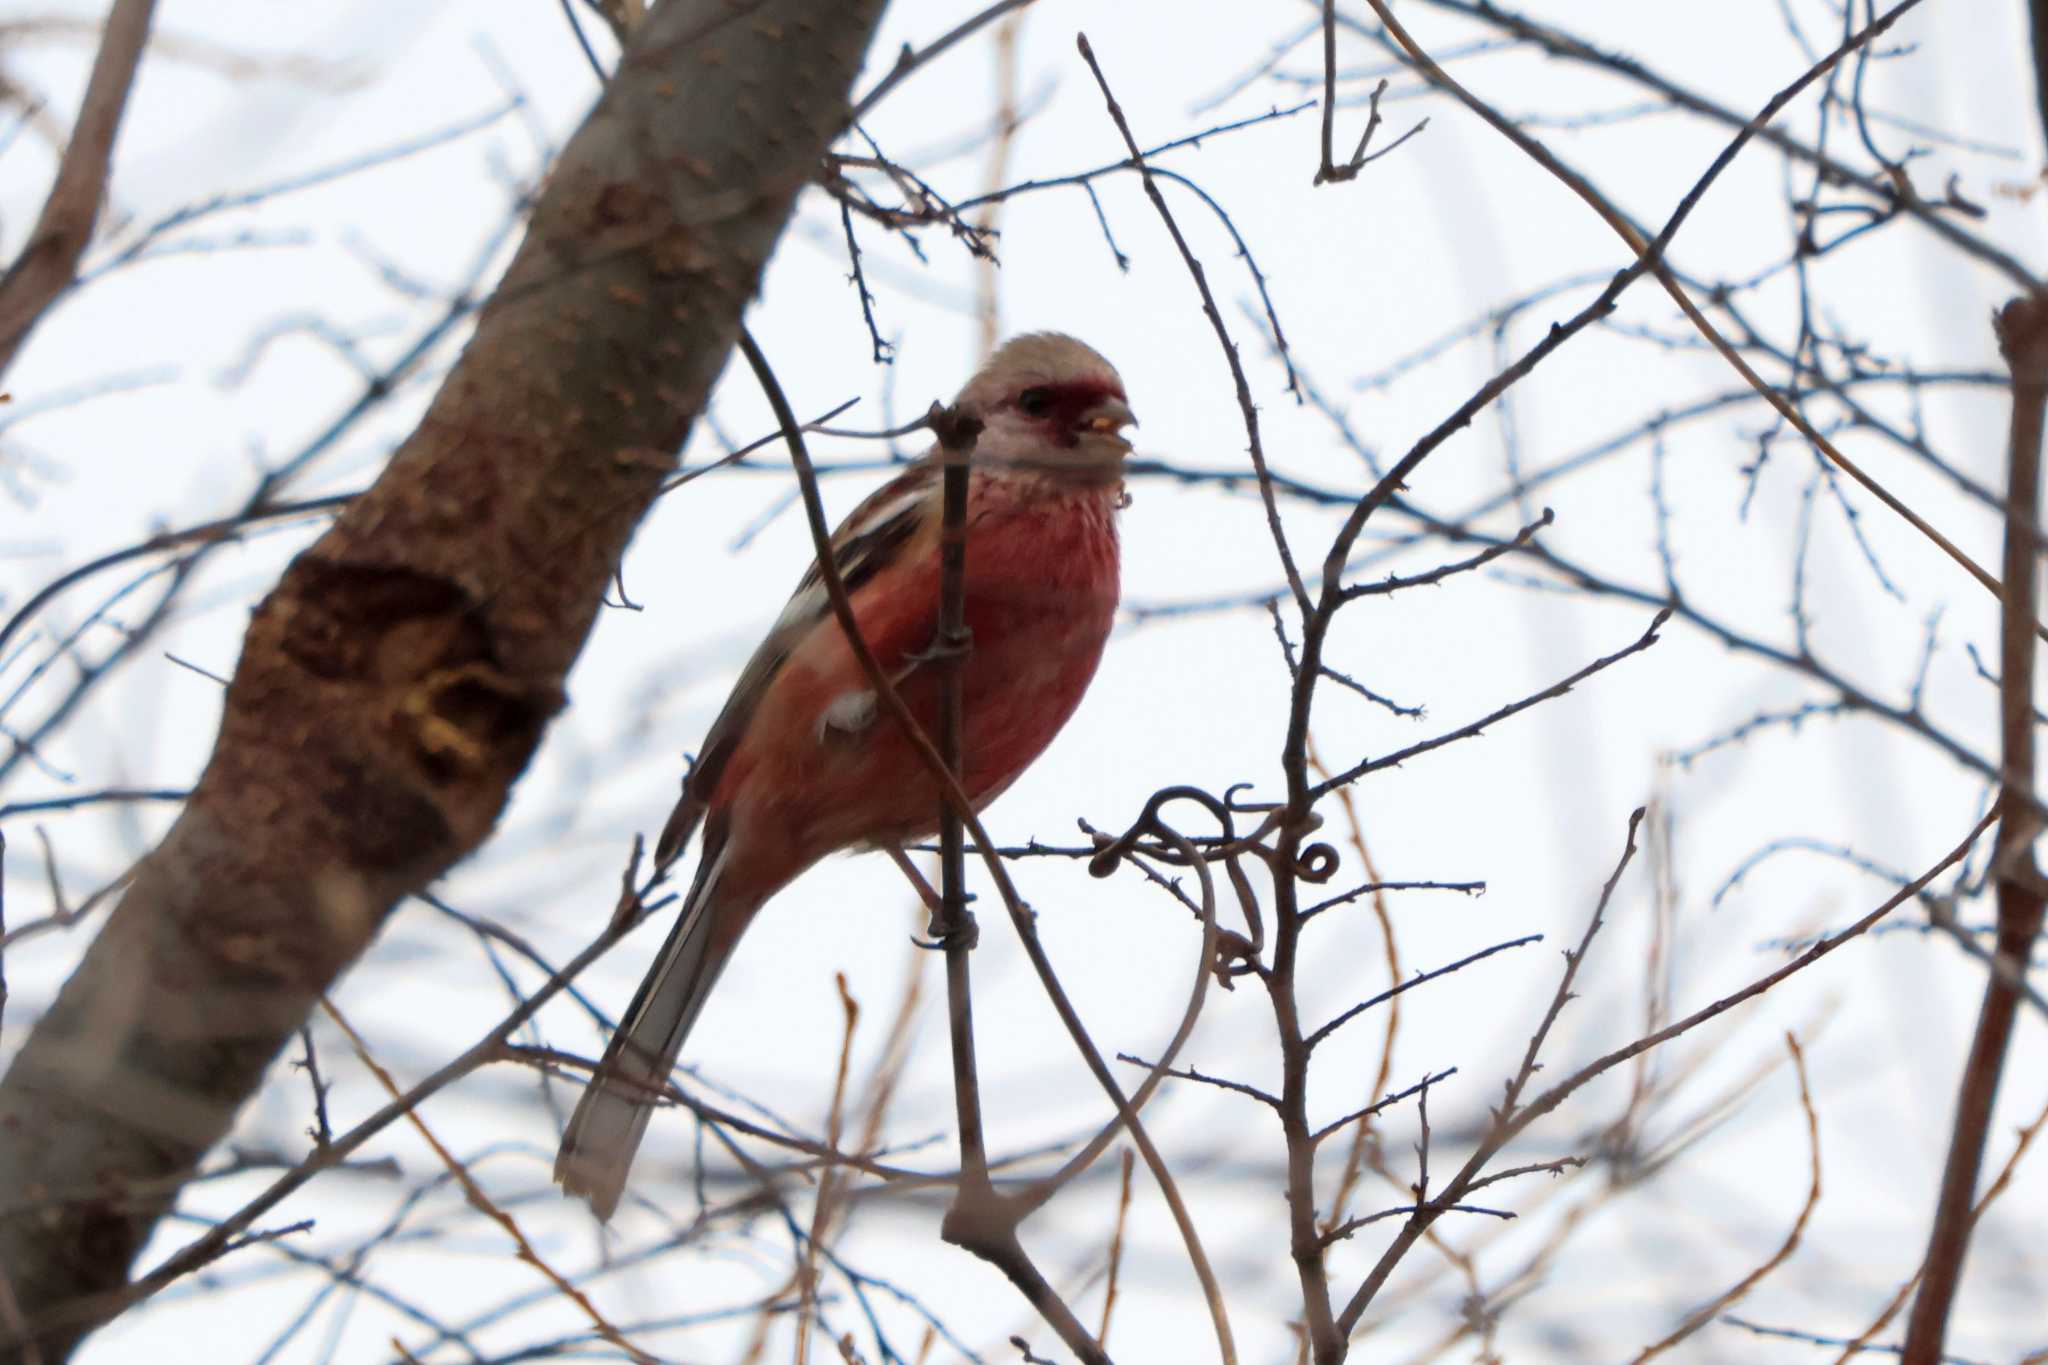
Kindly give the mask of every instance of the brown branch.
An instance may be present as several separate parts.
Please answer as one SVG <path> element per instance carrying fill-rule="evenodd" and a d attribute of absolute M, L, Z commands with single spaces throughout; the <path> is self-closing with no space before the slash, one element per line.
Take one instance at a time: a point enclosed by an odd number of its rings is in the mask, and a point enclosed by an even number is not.
<path fill-rule="evenodd" d="M 1335 0 L 1322 0 L 1321 24 L 1324 72 L 1324 91 L 1321 103 L 1320 164 L 1312 182 L 1318 186 L 1334 174 L 1334 130 L 1336 95 L 1336 25 Z M 1386 87 L 1383 81 L 1374 94 L 1368 128 L 1368 138 L 1371 124 L 1378 121 L 1379 92 Z"/>
<path fill-rule="evenodd" d="M 997 0 L 922 48 L 914 50 L 906 44 L 889 71 L 874 88 L 856 102 L 848 116 L 848 123 L 858 123 L 895 88 L 917 70 L 994 20 L 1030 4 L 1033 0 Z"/>
<path fill-rule="evenodd" d="M 1966 856 L 1997 818 L 1995 811 L 1982 818 L 1955 848 L 1916 879 L 1840 932 L 1819 941 L 1794 960 L 1661 1029 L 1652 1032 L 1588 1064 L 1517 1111 L 1512 1104 L 1519 1088 L 1511 1081 L 1509 1099 L 1500 1112 L 1502 1116 L 1443 1190 L 1404 1226 L 1345 1307 L 1338 1324 L 1349 1334 L 1407 1251 L 1435 1219 L 1427 1210 L 1462 1197 L 1481 1179 L 1484 1166 L 1513 1139 L 1600 1075 L 1660 1046 L 1761 995 L 1871 929 L 1900 905 L 1908 902 Z"/>
<path fill-rule="evenodd" d="M 513 1242 L 517 1259 L 535 1268 L 556 1291 L 572 1302 L 587 1318 L 597 1333 L 640 1365 L 654 1365 L 654 1358 L 628 1342 L 584 1294 L 547 1263 L 523 1232 L 514 1218 L 486 1194 L 466 1165 L 441 1142 L 421 1118 L 415 1105 L 405 1109 L 405 1118 L 457 1182 L 469 1203 L 497 1224 Z M 399 1101 L 403 1093 L 390 1072 L 377 1061 L 362 1036 L 330 1000 L 322 998 L 323 1009 L 348 1040 L 356 1054 L 393 1101 Z M 245 1245 L 250 1238 L 242 1237 L 229 1246 Z"/>
<path fill-rule="evenodd" d="M 286 572 L 252 617 L 213 753 L 190 799 L 0 1083 L 0 1187 L 51 1191 L 45 1208 L 0 1217 L 0 1253 L 44 1356 L 61 1361 L 92 1326 L 163 1279 L 123 1292 L 131 1260 L 318 998 L 373 939 L 393 907 L 485 841 L 547 725 L 633 529 L 659 489 L 725 358 L 739 314 L 845 110 L 846 93 L 883 5 L 865 0 L 819 13 L 795 0 L 762 5 L 760 23 L 726 25 L 717 36 L 722 63 L 705 64 L 689 33 L 729 12 L 718 0 L 676 0 L 649 17 L 618 75 L 553 168 L 523 244 L 425 417 L 382 474 Z M 746 93 L 764 70 L 810 73 L 763 103 Z"/>
<path fill-rule="evenodd" d="M 850 649 L 885 710 L 938 783 L 949 810 L 972 835 L 1049 996 L 1080 1050 L 1119 1110 L 1119 1121 L 1128 1126 L 1172 1206 L 1178 1205 L 1164 1161 L 1150 1141 L 1065 996 L 1029 922 L 1030 913 L 1024 906 L 952 765 L 916 721 L 860 631 L 845 584 L 830 552 L 831 534 L 801 428 L 765 354 L 743 326 L 736 339 L 780 424 L 798 478 L 799 492 L 812 538 L 822 587 Z M 1071 1348 L 1091 1362 L 1107 1362 L 1094 1340 L 1024 1251 L 1016 1236 L 1017 1215 L 1010 1214 L 1006 1223 L 990 1214 L 991 1209 L 1007 1212 L 993 1197 L 974 1202 L 975 1223 L 953 1222 L 962 1205 L 956 1198 L 945 1235 L 999 1268 Z M 1182 1209 L 1182 1229 L 1200 1268 L 1207 1265 Z M 968 1096 L 956 1084 L 956 1104 L 965 1105 Z M 961 1190 L 970 1184 L 964 1169 Z"/>
<path fill-rule="evenodd" d="M 964 834 L 961 811 L 946 799 L 940 806 L 940 900 L 931 928 L 945 955 L 949 1035 L 962 1174 L 942 1223 L 941 1236 L 1001 1268 L 1084 1361 L 1107 1362 L 1108 1356 L 1030 1264 L 1016 1236 L 1019 1218 L 996 1193 L 989 1180 L 973 1028 L 970 955 L 978 934 L 966 903 Z M 960 781 L 965 727 L 963 662 L 973 643 L 965 624 L 965 564 L 972 451 L 980 430 L 980 421 L 942 410 L 935 403 L 929 422 L 938 438 L 942 471 L 942 508 L 937 632 L 931 648 L 942 670 L 937 748 L 945 769 L 955 782 Z"/>
<path fill-rule="evenodd" d="M 1997 1176 L 1977 1201 L 1971 1212 L 1972 1224 L 1980 1220 L 1988 1208 L 2008 1188 L 2020 1162 L 2048 1122 L 2048 1106 L 2044 1106 L 2029 1123 L 2019 1130 L 2015 1146 Z M 1925 1259 L 1887 1304 L 1857 1337 L 1847 1342 L 1835 1365 L 1850 1365 L 1851 1359 L 1861 1353 L 1872 1338 L 1893 1319 L 1919 1284 L 1926 1268 Z"/>
<path fill-rule="evenodd" d="M 1971 1213 L 1980 1167 L 2022 993 L 2019 989 L 2048 908 L 2048 892 L 2031 848 L 2043 825 L 2035 800 L 2034 694 L 2037 562 L 2034 546 L 2026 531 L 2038 515 L 2044 418 L 2048 411 L 2048 297 L 2028 295 L 2008 303 L 1995 319 L 1998 342 L 2012 374 L 2000 683 L 2002 766 L 1998 832 L 1991 869 L 1996 879 L 1998 930 L 1995 957 L 2010 970 L 1989 973 L 1975 1033 L 1963 1070 L 1950 1144 L 1925 1262 L 1925 1276 L 1908 1322 L 1902 1358 L 1906 1365 L 1932 1365 L 1939 1360 L 1974 1221 Z"/>
<path fill-rule="evenodd" d="M 1248 452 L 1260 492 L 1270 532 L 1294 600 L 1305 616 L 1310 610 L 1310 600 L 1289 545 L 1274 494 L 1273 481 L 1265 459 L 1255 405 L 1236 349 L 1212 296 L 1203 267 L 1190 248 L 1156 184 L 1154 171 L 1147 163 L 1120 105 L 1116 100 L 1084 34 L 1077 34 L 1077 45 L 1103 95 L 1109 113 L 1123 139 L 1146 192 L 1165 225 L 1197 288 L 1203 311 L 1217 337 L 1230 370 L 1248 437 Z"/>
<path fill-rule="evenodd" d="M 1104 1301 L 1096 1335 L 1106 1351 L 1107 1338 L 1113 1312 L 1117 1299 L 1127 1216 L 1131 1200 L 1131 1190 L 1134 1159 L 1127 1147 L 1121 1154 L 1119 1195 L 1115 1222 L 1108 1252 Z"/>
<path fill-rule="evenodd" d="M 1817 1115 L 1810 1091 L 1803 1052 L 1795 1035 L 1788 1033 L 1785 1038 L 1794 1066 L 1808 1137 L 1811 1175 L 1808 1192 L 1788 1234 L 1776 1251 L 1735 1285 L 1689 1316 L 1671 1334 L 1643 1350 L 1631 1364 L 1642 1365 L 1699 1330 L 1744 1296 L 1795 1252 L 1822 1192 L 1822 1167 Z"/>
<path fill-rule="evenodd" d="M 2048 132 L 2048 0 L 2028 0 L 2033 63 L 2036 80 L 2037 107 L 2044 132 Z"/>
<path fill-rule="evenodd" d="M 1530 19 L 1489 0 L 1419 0 L 1423 4 L 1490 26 L 1535 46 L 1549 58 L 1581 64 L 1639 85 L 1675 107 L 1735 129 L 1752 121 L 1741 112 L 1676 83 L 1623 54 L 1602 48 L 1559 27 Z M 1984 238 L 1972 234 L 1938 211 L 1941 206 L 1914 193 L 1902 193 L 1893 177 L 1866 171 L 1830 156 L 1825 149 L 1804 143 L 1780 126 L 1770 125 L 1756 129 L 1755 137 L 1792 160 L 1815 168 L 1826 184 L 1852 186 L 1878 200 L 1888 212 L 1902 212 L 1961 251 L 1999 271 L 2020 288 L 2035 287 L 2036 279 L 2021 261 Z M 1359 22 L 1340 15 L 1339 24 L 1356 28 Z"/>
<path fill-rule="evenodd" d="M 1312 1049 L 1353 1018 L 1418 986 L 1450 974 L 1498 953 L 1541 941 L 1542 933 L 1533 933 L 1486 947 L 1443 967 L 1420 973 L 1348 1008 L 1308 1035 L 1303 1042 Z"/>
<path fill-rule="evenodd" d="M 1379 104 L 1390 82 L 1381 79 L 1370 95 L 1367 123 L 1350 158 L 1341 165 L 1333 164 L 1332 138 L 1335 101 L 1334 90 L 1334 0 L 1325 0 L 1326 67 L 1324 109 L 1320 163 L 1311 184 L 1342 183 L 1355 179 L 1364 167 L 1384 157 L 1422 132 L 1430 121 L 1425 117 L 1378 152 L 1369 151 L 1373 137 L 1383 122 Z"/>
<path fill-rule="evenodd" d="M 52 303 L 71 286 L 105 197 L 111 154 L 150 29 L 156 0 L 114 0 L 81 103 L 80 112 L 40 216 L 19 257 L 0 280 L 0 376 L 8 370 L 28 336 Z"/>
<path fill-rule="evenodd" d="M 1329 790 L 1355 781 L 1372 772 L 1398 766 L 1425 753 L 1477 735 L 1492 726 L 1541 703 L 1567 694 L 1580 683 L 1602 671 L 1654 645 L 1660 639 L 1658 632 L 1674 612 L 1667 606 L 1658 611 L 1645 631 L 1635 642 L 1596 660 L 1557 683 L 1499 708 L 1486 716 L 1457 729 L 1407 747 L 1382 757 L 1363 761 L 1323 781 L 1311 793 L 1318 797 Z"/>
<path fill-rule="evenodd" d="M 1637 255 L 1637 265 L 1651 272 L 1696 329 L 1733 369 L 1818 451 L 1932 543 L 1995 597 L 2002 598 L 2002 583 L 1919 514 L 1849 458 L 1811 424 L 1791 400 L 1763 380 L 1698 307 L 1662 258 L 1671 238 L 1721 170 L 1731 163 L 1742 147 L 1794 97 L 1850 54 L 1867 45 L 1923 0 L 1903 0 L 1857 32 L 1781 91 L 1739 132 L 1688 194 L 1658 237 L 1651 241 L 1587 180 L 1556 157 L 1544 145 L 1472 93 L 1442 69 L 1393 17 L 1386 0 L 1367 0 L 1372 9 L 1428 81 L 1448 91 L 1584 200 Z M 2048 625 L 2034 628 L 2048 639 Z"/>

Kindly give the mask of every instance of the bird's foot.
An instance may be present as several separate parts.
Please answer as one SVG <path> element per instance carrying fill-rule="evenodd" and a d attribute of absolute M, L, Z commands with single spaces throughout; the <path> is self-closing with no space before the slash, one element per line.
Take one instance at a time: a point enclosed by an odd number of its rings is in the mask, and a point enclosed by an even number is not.
<path fill-rule="evenodd" d="M 963 626 L 956 632 L 941 632 L 935 635 L 930 644 L 922 650 L 909 652 L 903 656 L 906 663 L 913 665 L 944 662 L 966 658 L 973 650 L 972 632 Z"/>
<path fill-rule="evenodd" d="M 950 951 L 956 948 L 966 951 L 976 947 L 979 939 L 979 925 L 972 912 L 963 906 L 956 916 L 949 916 L 941 909 L 932 914 L 927 930 L 928 938 L 912 940 L 917 946 L 928 949 Z"/>

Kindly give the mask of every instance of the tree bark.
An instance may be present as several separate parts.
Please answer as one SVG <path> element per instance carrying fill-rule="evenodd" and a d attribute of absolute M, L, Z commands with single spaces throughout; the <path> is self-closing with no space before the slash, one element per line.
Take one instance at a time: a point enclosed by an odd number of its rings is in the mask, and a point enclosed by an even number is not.
<path fill-rule="evenodd" d="M 521 248 L 429 412 L 377 482 L 290 566 L 253 615 L 212 755 L 191 797 L 0 1084 L 0 1269 L 28 1327 L 0 1329 L 0 1360 L 58 1362 L 115 1310 L 136 1252 L 322 993 L 371 940 L 397 901 L 430 882 L 485 840 L 550 719 L 618 561 L 723 364 L 741 314 L 798 195 L 846 118 L 847 96 L 885 0 L 666 0 L 639 28 L 604 96 L 555 165 Z"/>

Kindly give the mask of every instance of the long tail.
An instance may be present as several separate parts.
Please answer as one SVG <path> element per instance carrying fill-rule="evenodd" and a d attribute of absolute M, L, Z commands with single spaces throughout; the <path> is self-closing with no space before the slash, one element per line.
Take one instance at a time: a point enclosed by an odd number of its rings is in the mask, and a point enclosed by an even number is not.
<path fill-rule="evenodd" d="M 620 1201 L 630 1168 L 655 1105 L 661 1100 L 686 1037 L 714 985 L 736 939 L 729 917 L 737 907 L 722 906 L 719 891 L 725 848 L 708 849 L 670 936 L 624 1015 L 565 1132 L 553 1173 L 568 1194 L 586 1197 L 600 1221 L 609 1219 Z"/>

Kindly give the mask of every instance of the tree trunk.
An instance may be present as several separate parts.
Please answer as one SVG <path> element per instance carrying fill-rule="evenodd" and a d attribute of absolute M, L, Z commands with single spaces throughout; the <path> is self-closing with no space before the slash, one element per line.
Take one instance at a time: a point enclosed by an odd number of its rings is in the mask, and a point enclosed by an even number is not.
<path fill-rule="evenodd" d="M 484 841 L 547 725 L 626 543 L 664 478 L 727 355 L 738 320 L 797 197 L 845 119 L 848 94 L 884 1 L 666 0 L 641 25 L 603 98 L 554 166 L 523 244 L 454 371 L 382 477 L 286 573 L 253 615 L 212 756 L 193 794 L 0 1084 L 0 1270 L 26 1324 L 0 1359 L 57 1363 L 117 1307 L 134 1255 L 320 995 L 369 942 L 399 899 L 429 883 Z"/>

